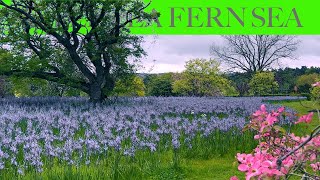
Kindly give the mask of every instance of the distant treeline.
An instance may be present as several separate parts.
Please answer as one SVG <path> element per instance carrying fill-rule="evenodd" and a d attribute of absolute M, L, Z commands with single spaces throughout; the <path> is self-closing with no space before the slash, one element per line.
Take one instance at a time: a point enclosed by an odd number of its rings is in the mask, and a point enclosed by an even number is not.
<path fill-rule="evenodd" d="M 237 94 L 240 96 L 261 95 L 286 95 L 303 94 L 307 95 L 310 91 L 311 85 L 320 78 L 320 67 L 309 67 L 303 66 L 299 68 L 289 68 L 289 67 L 278 69 L 274 69 L 269 71 L 263 75 L 260 83 L 251 82 L 255 79 L 252 78 L 256 75 L 255 81 L 259 81 L 259 78 L 257 78 L 257 73 L 244 73 L 240 72 L 226 73 L 220 75 L 229 80 L 230 84 L 236 91 L 236 93 L 230 94 L 224 94 L 230 96 Z M 180 95 L 172 92 L 172 84 L 177 80 L 181 73 L 165 73 L 161 74 L 139 74 L 140 77 L 144 79 L 144 82 L 146 86 L 146 94 L 152 96 L 171 96 Z M 258 93 L 251 90 L 258 87 L 259 85 L 263 87 L 262 90 L 263 92 Z M 252 86 L 250 88 L 250 81 Z"/>
<path fill-rule="evenodd" d="M 129 74 L 122 79 L 116 81 L 114 91 L 108 96 L 254 96 L 260 96 L 293 95 L 301 94 L 308 96 L 310 92 L 311 84 L 319 80 L 320 67 L 309 67 L 303 66 L 300 68 L 290 68 L 274 69 L 266 72 L 246 73 L 237 72 L 229 73 L 222 73 L 219 69 L 219 64 L 213 60 L 195 59 L 187 62 L 185 71 L 179 73 L 141 74 Z M 0 81 L 0 93 L 1 97 L 10 96 L 24 97 L 37 96 L 88 96 L 79 90 L 40 79 L 32 78 L 18 78 L 1 76 Z"/>
<path fill-rule="evenodd" d="M 318 67 L 311 67 L 309 68 L 305 66 L 300 67 L 302 68 L 287 68 L 289 67 L 284 68 L 271 70 L 274 74 L 275 81 L 278 83 L 278 90 L 273 93 L 278 94 L 284 94 L 288 95 L 294 93 L 308 93 L 310 92 L 311 84 L 315 82 L 319 77 L 320 72 L 320 68 Z M 246 73 L 231 73 L 226 75 L 231 81 L 235 83 L 236 88 L 239 92 L 241 94 L 246 94 L 250 88 L 248 85 L 248 83 L 253 75 Z"/>

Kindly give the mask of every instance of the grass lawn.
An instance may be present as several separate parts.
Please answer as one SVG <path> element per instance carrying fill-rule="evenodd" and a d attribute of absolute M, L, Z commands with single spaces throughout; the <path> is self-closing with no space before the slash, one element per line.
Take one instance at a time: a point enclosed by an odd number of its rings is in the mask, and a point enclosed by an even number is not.
<path fill-rule="evenodd" d="M 309 111 L 313 110 L 320 109 L 320 105 L 317 105 L 313 103 L 315 102 L 303 100 L 305 101 L 299 101 L 287 102 L 289 101 L 283 102 L 277 102 L 277 104 L 280 104 L 284 106 L 289 107 L 295 110 L 300 114 L 298 115 L 303 115 L 309 113 Z M 320 123 L 318 115 L 315 111 L 314 114 L 312 122 L 309 124 L 299 124 L 293 127 L 292 132 L 300 136 L 302 135 L 306 135 L 309 133 Z"/>
<path fill-rule="evenodd" d="M 205 179 L 212 179 L 223 180 L 230 179 L 231 176 L 237 175 L 239 178 L 244 179 L 244 174 L 238 171 L 237 168 L 238 167 L 237 163 L 233 157 L 229 157 L 231 158 L 216 158 L 208 160 L 199 161 L 199 160 L 191 160 L 189 166 L 185 166 L 186 175 L 186 179 Z"/>
<path fill-rule="evenodd" d="M 144 179 L 161 180 L 178 180 L 182 179 L 193 180 L 228 180 L 230 177 L 235 175 L 244 180 L 244 174 L 238 171 L 236 162 L 233 154 L 227 155 L 224 157 L 218 157 L 205 160 L 206 159 L 181 159 L 178 168 L 174 168 L 170 157 L 173 154 L 167 154 L 162 156 L 160 165 L 155 166 L 152 164 L 144 164 L 140 166 L 135 163 L 134 164 L 128 163 L 122 163 L 118 166 L 121 171 L 118 179 L 129 179 L 140 180 Z M 106 167 L 111 165 L 109 164 L 103 164 L 100 166 L 87 166 L 81 167 L 77 170 L 74 168 L 69 170 L 67 166 L 55 166 L 51 169 L 46 169 L 40 174 L 29 172 L 21 176 L 18 176 L 18 179 L 25 180 L 32 180 L 36 179 L 47 180 L 86 180 L 103 180 L 110 176 L 112 172 L 106 171 Z M 12 179 L 14 172 L 2 174 L 1 179 Z"/>

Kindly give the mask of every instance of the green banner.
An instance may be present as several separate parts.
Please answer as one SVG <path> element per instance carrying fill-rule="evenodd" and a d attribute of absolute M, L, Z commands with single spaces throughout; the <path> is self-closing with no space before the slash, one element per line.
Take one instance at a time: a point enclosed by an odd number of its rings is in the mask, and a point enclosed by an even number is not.
<path fill-rule="evenodd" d="M 313 35 L 320 34 L 320 9 L 319 2 L 315 0 L 226 0 L 145 0 L 146 4 L 151 3 L 146 10 L 150 12 L 155 11 L 161 14 L 159 18 L 151 25 L 147 26 L 145 22 L 133 22 L 130 27 L 132 34 L 138 34 L 179 35 L 198 35 L 221 34 L 285 34 L 300 35 L 304 34 Z M 10 5 L 11 0 L 4 0 Z"/>
<path fill-rule="evenodd" d="M 150 26 L 146 26 L 146 24 L 141 22 L 133 22 L 131 26 L 132 33 L 137 34 L 151 34 L 182 35 L 186 34 L 193 35 L 224 34 L 320 34 L 320 11 L 319 2 L 315 0 L 227 0 L 153 0 L 147 10 L 160 12 L 161 16 Z M 148 3 L 150 0 L 146 0 Z"/>

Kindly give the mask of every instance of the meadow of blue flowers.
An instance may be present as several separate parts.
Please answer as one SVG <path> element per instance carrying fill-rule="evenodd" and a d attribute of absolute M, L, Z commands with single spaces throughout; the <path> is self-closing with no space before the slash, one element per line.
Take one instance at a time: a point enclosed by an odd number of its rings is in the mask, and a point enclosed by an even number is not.
<path fill-rule="evenodd" d="M 110 178 L 119 176 L 118 169 L 121 163 L 141 163 L 148 159 L 156 159 L 153 163 L 161 163 L 159 159 L 161 154 L 172 154 L 172 162 L 174 166 L 179 166 L 179 158 L 209 158 L 217 155 L 221 156 L 251 149 L 256 145 L 250 132 L 243 133 L 241 130 L 249 120 L 249 116 L 260 107 L 264 100 L 288 100 L 295 99 L 295 97 L 274 97 L 270 98 L 252 97 L 231 98 L 185 97 L 152 97 L 130 98 L 114 98 L 103 104 L 92 104 L 85 98 L 65 98 L 51 97 L 41 98 L 35 97 L 31 98 L 9 98 L 0 100 L 0 171 L 22 176 L 29 172 L 40 173 L 56 166 L 62 166 L 76 169 L 85 166 L 98 166 L 110 164 L 106 167 L 110 173 Z M 290 116 L 282 118 L 281 123 L 290 125 L 293 120 Z M 278 105 L 267 104 L 268 110 L 277 109 Z M 294 113 L 293 110 L 287 109 L 287 111 Z"/>

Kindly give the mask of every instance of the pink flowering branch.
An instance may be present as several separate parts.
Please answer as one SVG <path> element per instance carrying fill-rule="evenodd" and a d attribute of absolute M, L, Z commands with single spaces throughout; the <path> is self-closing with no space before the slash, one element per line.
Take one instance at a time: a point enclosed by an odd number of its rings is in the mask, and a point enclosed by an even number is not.
<path fill-rule="evenodd" d="M 243 130 L 253 130 L 257 132 L 253 139 L 259 140 L 259 144 L 252 153 L 246 154 L 242 154 L 238 153 L 236 157 L 239 163 L 238 170 L 246 173 L 246 180 L 257 179 L 279 179 L 284 176 L 287 179 L 292 176 L 299 176 L 304 179 L 306 178 L 314 180 L 320 180 L 318 173 L 320 172 L 320 164 L 319 160 L 320 156 L 320 124 L 311 132 L 310 136 L 304 137 L 295 136 L 294 134 L 288 134 L 285 129 L 278 125 L 280 114 L 287 115 L 284 111 L 284 107 L 278 109 L 277 111 L 267 112 L 265 104 L 251 116 L 251 121 Z M 314 113 L 312 112 L 302 116 L 295 122 L 295 124 L 304 123 L 308 124 L 311 123 Z M 315 94 L 316 101 L 320 101 L 319 97 L 320 95 L 318 89 L 314 89 L 313 93 Z M 306 165 L 310 165 L 315 174 L 308 173 L 306 169 Z M 312 87 L 320 87 L 320 82 L 315 83 Z M 233 176 L 230 180 L 238 180 L 237 176 Z M 319 122 L 320 120 L 320 113 L 318 109 L 317 110 Z M 300 103 L 302 105 L 301 100 Z"/>
<path fill-rule="evenodd" d="M 246 126 L 244 130 L 252 129 L 258 132 L 258 134 L 254 136 L 254 139 L 259 140 L 259 145 L 255 148 L 253 153 L 247 154 L 242 154 L 238 153 L 236 157 L 237 157 L 239 163 L 238 170 L 246 173 L 246 180 L 249 180 L 253 178 L 264 179 L 268 179 L 273 178 L 278 179 L 282 176 L 286 176 L 288 178 L 297 172 L 301 173 L 301 176 L 305 176 L 316 179 L 320 178 L 316 174 L 312 175 L 305 171 L 306 162 L 309 162 L 314 172 L 320 171 L 320 162 L 316 162 L 319 157 L 320 137 L 317 136 L 320 134 L 320 125 L 314 129 L 309 137 L 300 137 L 293 134 L 287 134 L 285 129 L 278 125 L 280 115 L 282 114 L 286 115 L 283 107 L 278 109 L 277 111 L 267 112 L 264 104 L 263 106 L 253 114 L 250 123 Z M 302 116 L 294 124 L 303 123 L 311 123 L 313 114 L 312 112 Z M 232 177 L 232 179 L 236 179 L 236 177 Z"/>
<path fill-rule="evenodd" d="M 285 155 L 281 157 L 277 160 L 277 165 L 279 170 L 280 169 L 282 164 L 283 160 L 287 158 L 293 154 L 301 148 L 303 147 L 310 142 L 313 138 L 317 137 L 320 133 L 320 125 L 316 127 L 310 135 L 308 139 L 297 147 L 292 150 Z M 317 83 L 312 84 L 312 87 L 320 87 L 320 82 L 315 82 Z M 319 117 L 318 119 L 320 120 L 320 113 L 318 109 L 317 108 L 318 117 Z M 300 100 L 300 104 L 302 105 L 302 103 Z M 300 121 L 299 119 L 298 124 Z M 308 123 L 307 120 L 306 122 Z M 311 121 L 311 118 L 310 119 Z"/>
<path fill-rule="evenodd" d="M 320 134 L 320 126 L 319 126 L 317 127 L 316 127 L 310 135 L 308 139 L 292 150 L 285 155 L 281 157 L 277 160 L 277 163 L 278 169 L 281 169 L 282 164 L 283 160 L 284 160 L 293 154 L 301 148 L 305 146 L 307 144 L 314 138 Z"/>

